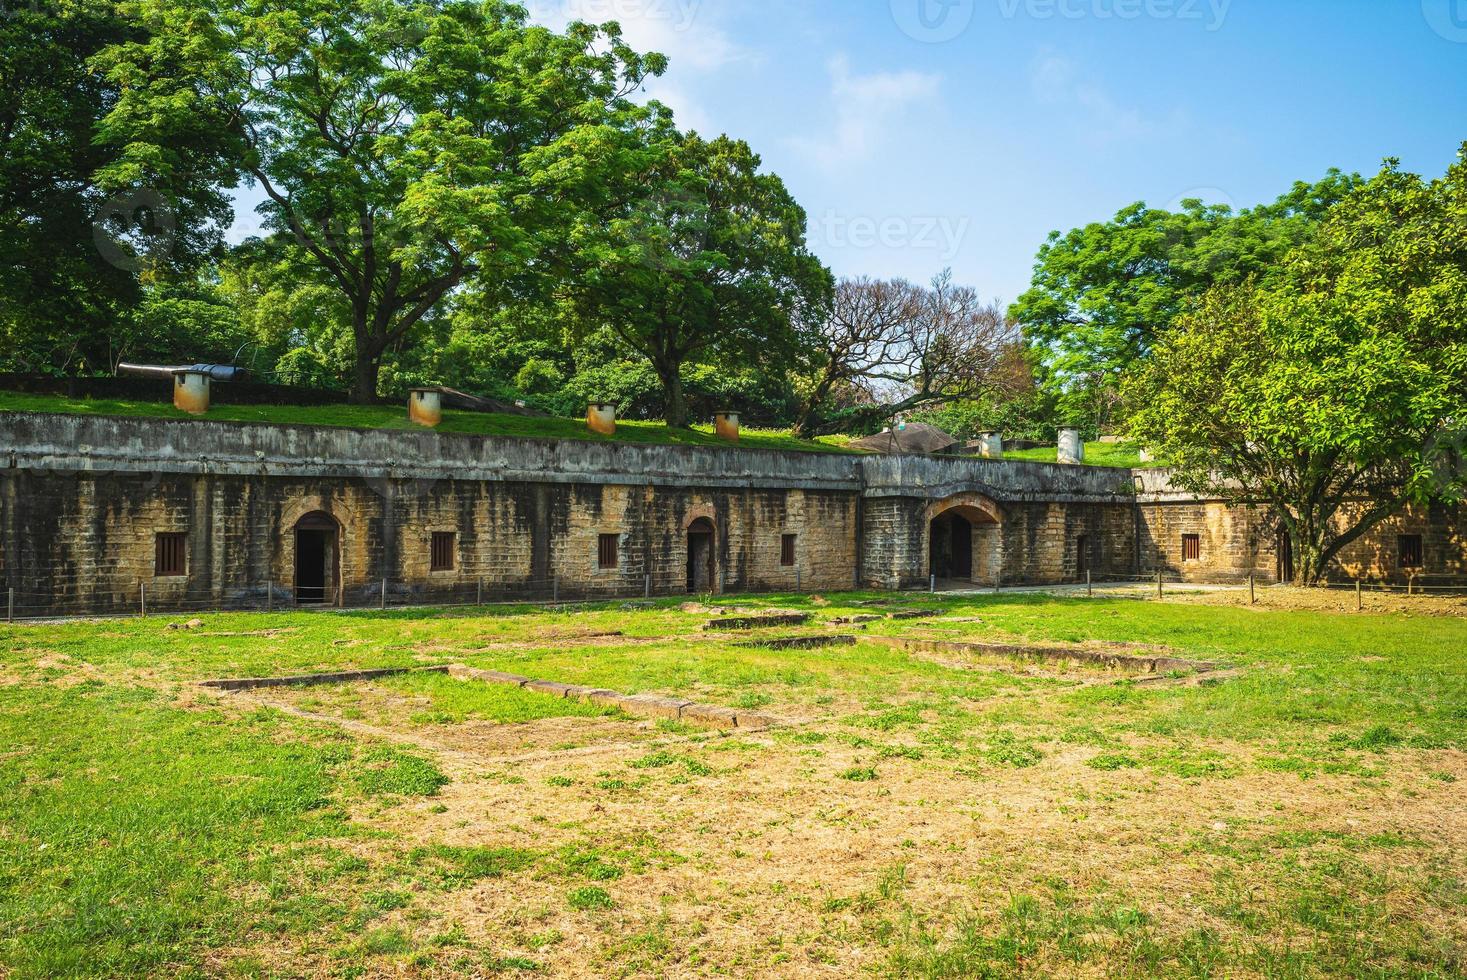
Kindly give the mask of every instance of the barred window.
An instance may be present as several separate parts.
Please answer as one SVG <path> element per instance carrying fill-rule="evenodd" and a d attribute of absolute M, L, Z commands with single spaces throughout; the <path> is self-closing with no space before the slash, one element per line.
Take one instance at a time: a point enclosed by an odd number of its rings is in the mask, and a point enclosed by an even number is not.
<path fill-rule="evenodd" d="M 1419 569 L 1424 567 L 1424 552 L 1423 539 L 1421 535 L 1400 535 L 1398 541 L 1399 566 L 1404 569 Z"/>
<path fill-rule="evenodd" d="M 1182 540 L 1182 556 L 1184 561 L 1200 561 L 1201 554 L 1200 539 L 1200 535 L 1194 534 L 1184 534 Z"/>
<path fill-rule="evenodd" d="M 430 570 L 434 572 L 452 571 L 455 567 L 456 537 L 455 532 L 432 532 L 430 558 Z"/>
<path fill-rule="evenodd" d="M 796 534 L 783 534 L 781 542 L 781 565 L 787 567 L 796 565 L 796 548 L 798 537 Z"/>
<path fill-rule="evenodd" d="M 598 565 L 600 569 L 605 570 L 618 568 L 618 557 L 620 536 L 616 534 L 600 534 L 598 542 Z"/>
<path fill-rule="evenodd" d="M 155 542 L 155 577 L 182 577 L 186 575 L 186 550 L 187 534 L 180 532 L 156 533 Z"/>

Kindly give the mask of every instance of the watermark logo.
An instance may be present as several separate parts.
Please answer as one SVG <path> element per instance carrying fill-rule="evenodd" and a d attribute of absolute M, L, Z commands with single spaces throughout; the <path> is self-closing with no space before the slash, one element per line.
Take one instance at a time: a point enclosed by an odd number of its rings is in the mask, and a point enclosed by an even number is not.
<path fill-rule="evenodd" d="M 912 39 L 925 43 L 940 43 L 953 40 L 966 32 L 973 19 L 976 0 L 889 0 L 893 18 L 898 27 Z"/>
<path fill-rule="evenodd" d="M 1187 201 L 1200 201 L 1205 207 L 1224 206 L 1235 213 L 1238 209 L 1237 203 L 1227 191 L 1216 187 L 1198 187 L 1186 190 L 1174 196 L 1163 206 L 1163 210 L 1174 212 L 1182 212 Z"/>
<path fill-rule="evenodd" d="M 1223 28 L 1233 0 L 998 0 L 1000 14 L 1006 21 L 1024 17 L 1036 20 L 1064 19 L 1074 21 L 1088 19 L 1105 21 L 1166 20 L 1203 24 L 1207 31 L 1214 32 Z"/>
<path fill-rule="evenodd" d="M 26 13 L 35 14 L 41 14 L 43 9 L 41 0 L 0 0 L 0 20 L 16 17 Z"/>
<path fill-rule="evenodd" d="M 1432 493 L 1443 498 L 1461 499 L 1467 491 L 1467 430 L 1451 426 L 1437 433 L 1428 441 L 1423 454 L 1427 469 L 1429 487 Z"/>
<path fill-rule="evenodd" d="M 698 16 L 703 0 L 530 0 L 526 7 L 533 22 L 545 24 L 555 24 L 579 21 L 591 24 L 599 24 L 613 21 L 618 23 L 657 22 L 666 23 L 673 31 L 682 32 L 691 29 Z"/>
<path fill-rule="evenodd" d="M 971 218 L 966 216 L 890 216 L 879 218 L 868 216 L 852 216 L 829 210 L 823 215 L 811 219 L 808 232 L 811 247 L 818 252 L 824 249 L 854 249 L 921 250 L 936 253 L 940 263 L 951 262 L 957 257 L 972 226 Z"/>
<path fill-rule="evenodd" d="M 1425 19 L 1434 32 L 1446 40 L 1456 43 L 1467 43 L 1467 0 L 1422 0 L 1422 11 Z"/>
<path fill-rule="evenodd" d="M 141 188 L 115 195 L 102 205 L 93 224 L 94 242 L 105 261 L 117 268 L 134 273 L 140 273 L 162 266 L 172 253 L 177 229 L 177 221 L 172 209 L 162 194 L 150 188 Z"/>

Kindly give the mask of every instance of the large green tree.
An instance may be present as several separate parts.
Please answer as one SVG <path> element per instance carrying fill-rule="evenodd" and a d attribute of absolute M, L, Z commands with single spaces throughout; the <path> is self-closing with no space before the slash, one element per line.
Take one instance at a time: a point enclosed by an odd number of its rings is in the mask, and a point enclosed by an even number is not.
<path fill-rule="evenodd" d="M 1467 410 L 1467 164 L 1466 158 L 1435 182 L 1402 172 L 1394 162 L 1336 207 L 1311 241 L 1298 249 L 1271 283 L 1216 286 L 1163 337 L 1130 386 L 1133 436 L 1176 465 L 1177 481 L 1191 490 L 1270 505 L 1292 541 L 1296 576 L 1306 584 L 1316 584 L 1342 549 L 1412 501 L 1459 497 L 1462 473 L 1443 469 L 1443 447 L 1454 448 Z"/>
<path fill-rule="evenodd" d="M 1269 283 L 1289 251 L 1309 238 L 1327 213 L 1360 179 L 1333 171 L 1316 184 L 1299 183 L 1274 203 L 1239 211 L 1189 198 L 1174 212 L 1137 203 L 1122 209 L 1112 220 L 1052 234 L 1038 253 L 1031 286 L 1009 310 L 1040 354 L 1042 378 L 1051 389 L 1063 396 L 1064 410 L 1091 425 L 1109 424 L 1120 375 L 1147 355 L 1192 299 L 1213 286 L 1253 280 Z"/>
<path fill-rule="evenodd" d="M 193 180 L 190 166 L 170 180 L 98 182 L 96 172 L 116 163 L 123 148 L 103 137 L 100 123 L 117 101 L 117 84 L 91 68 L 91 59 L 114 44 L 144 40 L 149 25 L 125 16 L 111 0 L 60 0 L 44 3 L 11 3 L 0 14 L 0 257 L 0 368 L 71 373 L 106 372 L 127 349 L 127 325 L 146 288 L 187 270 L 217 247 L 219 222 L 228 213 L 225 201 L 207 181 Z M 160 126 L 177 160 L 185 164 L 217 150 L 216 136 L 188 124 Z"/>
<path fill-rule="evenodd" d="M 777 371 L 797 356 L 826 305 L 832 288 L 830 274 L 805 246 L 806 215 L 777 176 L 761 171 L 760 160 L 746 143 L 726 137 L 708 140 L 692 135 L 661 140 L 645 158 L 645 168 L 623 177 L 639 186 L 627 206 L 602 226 L 583 228 L 585 263 L 564 288 L 581 330 L 608 328 L 649 362 L 662 385 L 665 420 L 678 428 L 689 424 L 689 409 L 684 387 L 684 366 L 696 360 L 715 361 L 727 371 L 756 362 Z"/>
<path fill-rule="evenodd" d="M 108 138 L 127 147 L 126 157 L 105 171 L 114 181 L 171 177 L 182 163 L 162 138 L 182 116 L 228 136 L 231 146 L 214 160 L 212 179 L 226 186 L 241 176 L 264 192 L 261 211 L 302 286 L 327 284 L 341 294 L 353 332 L 353 398 L 372 400 L 385 352 L 411 342 L 414 329 L 463 283 L 490 284 L 506 302 L 531 298 L 543 290 L 567 252 L 565 233 L 584 209 L 599 206 L 611 176 L 642 143 L 639 127 L 655 124 L 661 110 L 637 105 L 627 98 L 647 76 L 664 70 L 665 58 L 639 55 L 622 42 L 618 26 L 572 23 L 563 34 L 529 24 L 523 8 L 497 0 L 135 0 L 131 12 L 152 28 L 147 38 L 113 46 L 99 62 L 120 93 L 104 127 Z"/>

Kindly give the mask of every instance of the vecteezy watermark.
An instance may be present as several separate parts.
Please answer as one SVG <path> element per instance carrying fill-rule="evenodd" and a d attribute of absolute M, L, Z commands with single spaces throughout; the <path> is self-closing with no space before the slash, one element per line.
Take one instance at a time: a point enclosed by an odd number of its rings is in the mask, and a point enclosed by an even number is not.
<path fill-rule="evenodd" d="M 1187 22 L 1203 22 L 1207 31 L 1216 31 L 1222 28 L 1234 0 L 996 0 L 1000 14 L 1004 19 L 1012 20 L 1022 16 L 1039 20 L 1057 19 L 1074 20 L 1173 20 Z"/>
<path fill-rule="evenodd" d="M 1458 43 L 1467 43 L 1467 0 L 1422 0 L 1422 8 L 1423 16 L 1434 32 L 1446 40 Z"/>
<path fill-rule="evenodd" d="M 157 190 L 142 188 L 114 195 L 102 205 L 93 224 L 94 242 L 105 261 L 121 270 L 136 273 L 161 265 L 172 254 L 177 226 L 176 218 L 166 199 Z"/>
<path fill-rule="evenodd" d="M 949 262 L 956 258 L 971 226 L 971 218 L 964 216 L 929 216 L 876 218 L 867 216 L 851 216 L 828 210 L 824 215 L 811 219 L 808 231 L 809 242 L 817 251 L 823 248 L 857 249 L 882 248 L 892 250 L 928 250 L 938 253 L 940 262 Z"/>
<path fill-rule="evenodd" d="M 681 32 L 691 29 L 704 0 L 530 0 L 525 5 L 533 22 L 547 24 L 577 21 L 596 24 L 614 21 L 619 23 L 656 21 L 668 24 L 672 30 Z"/>
<path fill-rule="evenodd" d="M 967 30 L 974 16 L 976 0 L 889 0 L 894 21 L 903 32 L 915 40 L 927 43 L 939 43 L 955 39 Z"/>
<path fill-rule="evenodd" d="M 1174 196 L 1161 209 L 1172 212 L 1182 212 L 1184 202 L 1191 201 L 1199 201 L 1205 206 L 1224 206 L 1235 213 L 1238 209 L 1236 202 L 1228 192 L 1216 187 L 1197 187 L 1182 192 Z"/>
<path fill-rule="evenodd" d="M 1467 429 L 1450 424 L 1429 438 L 1423 455 L 1428 468 L 1430 489 L 1439 496 L 1461 498 L 1467 491 Z"/>
<path fill-rule="evenodd" d="M 0 0 L 0 20 L 7 19 L 25 13 L 38 14 L 42 13 L 43 8 L 41 0 Z"/>

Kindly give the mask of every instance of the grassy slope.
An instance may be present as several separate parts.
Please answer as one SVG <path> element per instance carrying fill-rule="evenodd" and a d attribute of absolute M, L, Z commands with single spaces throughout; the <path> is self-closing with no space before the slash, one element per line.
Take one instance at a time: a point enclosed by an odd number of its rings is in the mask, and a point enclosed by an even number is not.
<path fill-rule="evenodd" d="M 690 445 L 729 446 L 714 436 L 711 426 L 700 426 L 690 430 L 677 430 L 655 422 L 622 421 L 614 438 L 591 433 L 583 421 L 563 418 L 455 411 L 446 411 L 438 431 L 443 433 Z M 407 419 L 406 407 L 337 405 L 319 406 L 250 406 L 215 404 L 207 416 L 209 420 L 286 424 L 300 424 L 352 428 L 408 430 L 417 428 Z M 18 411 L 164 418 L 184 420 L 195 418 L 166 403 L 95 399 L 72 399 L 61 396 L 0 392 L 0 411 Z M 832 437 L 813 441 L 795 439 L 783 432 L 743 429 L 740 444 L 743 448 L 828 452 L 842 452 L 841 439 Z"/>
<path fill-rule="evenodd" d="M 1137 468 L 1147 464 L 1142 464 L 1137 446 L 1127 443 L 1112 443 L 1090 442 L 1085 445 L 1085 464 L 1094 466 L 1118 468 Z M 1057 447 L 1041 447 L 1036 449 L 1007 451 L 1004 458 L 1037 462 L 1057 462 Z"/>
<path fill-rule="evenodd" d="M 1051 678 L 948 668 L 869 643 L 837 650 L 774 652 L 714 643 L 570 647 L 555 636 L 618 628 L 630 637 L 687 634 L 704 617 L 669 604 L 631 611 L 616 604 L 577 615 L 521 609 L 453 614 L 232 614 L 210 617 L 205 631 L 167 631 L 159 619 L 0 628 L 0 957 L 15 976 L 171 972 L 223 949 L 237 973 L 271 949 L 329 949 L 343 970 L 419 962 L 480 971 L 493 960 L 458 963 L 452 924 L 434 918 L 433 897 L 458 881 L 510 875 L 533 863 L 590 903 L 608 872 L 595 858 L 447 848 L 366 860 L 351 842 L 377 833 L 347 815 L 434 792 L 439 779 L 430 762 L 265 710 L 240 715 L 209 699 L 182 706 L 173 696 L 198 677 L 405 665 L 429 656 L 630 691 L 681 691 L 732 704 L 837 705 L 834 734 L 799 729 L 780 740 L 801 752 L 830 736 L 955 767 L 955 775 L 1045 764 L 1078 745 L 1096 753 L 1094 766 L 1207 783 L 1262 771 L 1351 780 L 1356 792 L 1410 782 L 1396 770 L 1416 753 L 1467 748 L 1467 620 L 1198 607 L 1124 600 L 1008 596 L 919 601 L 983 620 L 958 629 L 978 637 L 1156 643 L 1249 668 L 1232 682 L 1195 687 L 1067 686 Z M 1019 890 L 1001 922 L 970 921 L 951 936 L 877 924 L 859 940 L 886 948 L 892 971 L 922 975 L 1019 972 L 1031 957 L 1053 948 L 1099 972 L 1375 973 L 1406 955 L 1422 973 L 1450 974 L 1463 963 L 1446 935 L 1421 932 L 1431 920 L 1396 911 L 1462 900 L 1463 884 L 1445 867 L 1403 881 L 1372 878 L 1360 863 L 1369 848 L 1392 849 L 1391 861 L 1409 872 L 1419 844 L 1310 838 L 1333 859 L 1298 865 L 1298 841 L 1253 851 L 1219 841 L 1215 862 L 1244 881 L 1273 880 L 1288 895 L 1285 906 L 1238 906 L 1236 926 L 1259 941 L 1236 949 L 1206 935 L 1176 935 L 1126 904 L 1126 878 L 1105 882 L 1103 893 L 1036 897 Z M 480 695 L 441 678 L 400 682 L 442 716 L 517 720 L 547 715 L 544 704 L 490 689 Z M 1218 890 L 1194 900 L 1226 916 L 1234 900 L 1220 871 Z M 418 939 L 389 918 L 406 905 L 416 911 Z M 1269 945 L 1303 921 L 1298 951 Z M 834 597 L 818 614 L 848 612 L 855 597 Z M 802 597 L 776 597 L 755 603 L 809 605 Z M 1011 697 L 1025 691 L 1052 695 L 1041 702 Z M 875 779 L 900 761 L 873 764 Z"/>

